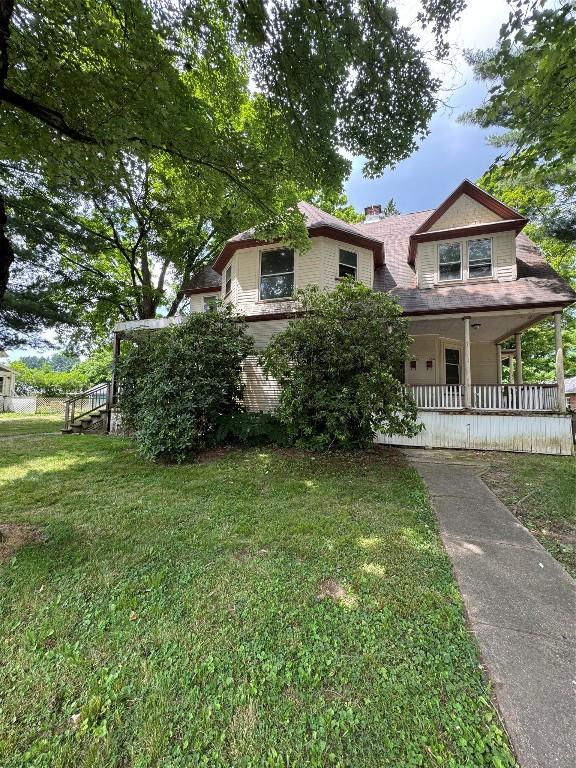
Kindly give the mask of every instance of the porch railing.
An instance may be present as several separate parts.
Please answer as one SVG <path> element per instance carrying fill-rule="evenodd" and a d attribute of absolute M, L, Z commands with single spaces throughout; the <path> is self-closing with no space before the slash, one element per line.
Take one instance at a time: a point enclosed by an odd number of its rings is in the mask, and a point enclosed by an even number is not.
<path fill-rule="evenodd" d="M 472 409 L 484 411 L 512 411 L 519 412 L 554 411 L 558 410 L 557 384 L 538 384 L 504 385 L 472 385 L 471 392 L 471 405 Z M 464 410 L 464 385 L 412 385 L 408 388 L 414 398 L 417 408 L 424 410 Z"/>
<path fill-rule="evenodd" d="M 109 409 L 111 405 L 112 391 L 110 382 L 105 382 L 90 390 L 79 394 L 72 397 L 67 400 L 65 406 L 65 418 L 64 429 L 68 429 L 72 425 L 75 420 L 79 420 L 83 417 L 94 413 L 100 409 L 105 408 Z"/>

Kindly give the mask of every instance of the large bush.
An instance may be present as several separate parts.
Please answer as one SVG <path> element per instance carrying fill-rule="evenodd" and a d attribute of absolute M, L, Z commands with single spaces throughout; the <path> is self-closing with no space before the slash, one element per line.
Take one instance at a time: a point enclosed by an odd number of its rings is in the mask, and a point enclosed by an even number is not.
<path fill-rule="evenodd" d="M 262 363 L 267 374 L 278 380 L 282 386 L 278 415 L 285 424 L 292 439 L 300 445 L 315 448 L 362 446 L 371 442 L 378 430 L 393 434 L 415 434 L 417 430 L 415 404 L 404 392 L 399 375 L 405 360 L 409 343 L 406 321 L 401 317 L 402 309 L 396 300 L 385 294 L 377 293 L 347 278 L 340 282 L 333 292 L 323 292 L 313 287 L 297 293 L 299 308 L 307 314 L 289 324 L 287 329 L 277 334 L 262 355 Z"/>
<path fill-rule="evenodd" d="M 201 449 L 214 443 L 216 430 L 224 417 L 241 410 L 241 365 L 244 358 L 253 351 L 253 342 L 246 332 L 244 325 L 233 318 L 230 309 L 220 311 L 194 314 L 184 323 L 161 330 L 132 332 L 124 346 L 117 367 L 120 390 L 119 405 L 123 426 L 134 433 L 140 452 L 147 458 L 181 462 Z"/>

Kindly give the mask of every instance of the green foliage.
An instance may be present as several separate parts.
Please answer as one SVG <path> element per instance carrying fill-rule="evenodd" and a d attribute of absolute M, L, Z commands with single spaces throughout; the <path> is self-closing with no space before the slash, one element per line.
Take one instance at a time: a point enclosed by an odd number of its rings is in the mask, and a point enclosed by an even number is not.
<path fill-rule="evenodd" d="M 19 549 L 10 561 L 0 563 L 0 629 L 3 670 L 0 676 L 0 763 L 3 768 L 379 768 L 512 768 L 516 763 L 496 711 L 426 491 L 416 472 L 389 452 L 377 450 L 331 455 L 253 450 L 231 451 L 217 461 L 163 467 L 141 460 L 126 439 L 49 437 L 3 440 L 0 455 L 0 519 L 44 527 L 49 541 Z M 346 601 L 317 598 L 328 578 L 342 585 Z M 566 473 L 570 457 L 558 458 L 556 473 Z"/>
<path fill-rule="evenodd" d="M 531 219 L 524 231 L 541 250 L 548 263 L 576 290 L 576 236 L 558 237 L 553 234 L 551 225 L 569 194 L 565 188 L 561 188 L 549 181 L 544 181 L 540 175 L 525 173 L 514 176 L 508 167 L 496 166 L 478 180 L 478 184 L 488 192 Z M 522 341 L 523 375 L 525 382 L 555 381 L 555 347 L 554 328 L 552 320 L 546 320 L 524 331 Z M 563 339 L 566 377 L 576 375 L 576 313 L 573 307 L 563 311 Z"/>
<path fill-rule="evenodd" d="M 277 416 L 269 413 L 235 412 L 223 416 L 219 419 L 215 435 L 215 441 L 219 444 L 237 444 L 249 446 L 286 446 L 288 442 L 288 437 L 284 426 Z"/>
<path fill-rule="evenodd" d="M 484 104 L 463 117 L 483 127 L 503 127 L 507 133 L 495 137 L 495 143 L 512 149 L 512 153 L 506 160 L 506 165 L 515 172 L 530 171 L 545 175 L 556 173 L 564 175 L 571 166 L 572 184 L 574 176 L 576 121 L 576 111 L 573 107 L 576 97 L 576 16 L 574 2 L 561 2 L 552 5 L 525 0 L 512 0 L 513 9 L 509 21 L 502 28 L 496 49 L 483 52 L 469 53 L 469 60 L 477 77 L 490 85 L 489 95 Z"/>
<path fill-rule="evenodd" d="M 401 317 L 402 309 L 395 299 L 386 294 L 378 293 L 350 279 L 341 280 L 333 292 L 323 292 L 313 287 L 297 293 L 299 308 L 308 314 L 291 322 L 288 328 L 274 336 L 261 358 L 267 374 L 278 380 L 282 387 L 278 415 L 286 426 L 290 437 L 299 445 L 322 448 L 369 445 L 378 429 L 390 434 L 414 434 L 418 431 L 416 425 L 416 408 L 404 391 L 398 375 L 406 357 L 409 341 L 406 321 Z"/>
<path fill-rule="evenodd" d="M 384 217 L 396 215 L 400 214 L 400 211 L 397 206 L 393 198 L 389 198 L 391 199 L 382 208 L 382 216 Z"/>
<path fill-rule="evenodd" d="M 222 418 L 241 410 L 240 400 L 242 392 L 241 377 L 242 360 L 253 350 L 253 340 L 247 335 L 244 325 L 234 318 L 229 307 L 221 311 L 192 314 L 185 323 L 161 330 L 133 332 L 128 338 L 118 364 L 119 402 L 123 427 L 134 433 L 140 453 L 148 459 L 181 462 L 191 457 L 195 452 L 214 443 L 216 433 Z"/>
<path fill-rule="evenodd" d="M 110 380 L 111 374 L 112 354 L 110 346 L 106 346 L 96 350 L 87 358 L 82 361 L 61 353 L 56 353 L 48 358 L 34 356 L 30 357 L 25 356 L 10 365 L 17 374 L 16 385 L 16 394 L 25 394 L 38 393 L 47 396 L 54 396 L 81 392 L 97 384 Z"/>
<path fill-rule="evenodd" d="M 231 2 L 160 3 L 137 0 L 24 0 L 2 15 L 1 39 L 10 39 L 1 73 L 3 119 L 1 136 L 0 205 L 5 199 L 8 218 L 6 229 L 15 254 L 8 304 L 1 311 L 0 344 L 16 346 L 33 332 L 60 323 L 77 328 L 76 343 L 89 332 L 102 339 L 116 320 L 153 317 L 161 306 L 174 315 L 182 300 L 182 288 L 232 232 L 254 226 L 259 233 L 301 244 L 304 237 L 303 220 L 294 207 L 305 189 L 338 194 L 350 166 L 340 149 L 366 158 L 366 173 L 374 175 L 412 153 L 436 108 L 438 87 L 420 43 L 385 0 L 369 3 Z M 461 11 L 463 0 L 422 0 L 421 23 L 431 26 L 439 51 L 451 20 Z"/>

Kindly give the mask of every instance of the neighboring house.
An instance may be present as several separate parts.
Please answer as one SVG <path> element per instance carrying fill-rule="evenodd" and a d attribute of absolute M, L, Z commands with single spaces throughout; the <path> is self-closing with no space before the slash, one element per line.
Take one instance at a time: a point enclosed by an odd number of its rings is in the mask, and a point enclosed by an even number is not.
<path fill-rule="evenodd" d="M 331 291 L 341 277 L 350 276 L 377 291 L 390 292 L 403 306 L 413 340 L 403 376 L 416 401 L 425 430 L 416 438 L 380 437 L 380 441 L 408 445 L 461 447 L 568 453 L 572 450 L 571 430 L 566 412 L 560 326 L 562 310 L 576 300 L 576 295 L 547 263 L 535 245 L 521 232 L 528 220 L 466 180 L 437 209 L 382 218 L 373 205 L 364 223 L 351 225 L 305 202 L 299 205 L 308 227 L 311 248 L 301 253 L 282 244 L 257 241 L 251 231 L 243 232 L 227 242 L 215 263 L 195 277 L 187 291 L 192 311 L 208 311 L 216 298 L 233 305 L 238 314 L 244 316 L 259 350 L 296 315 L 293 291 L 312 284 Z M 521 344 L 523 330 L 549 316 L 555 317 L 557 384 L 543 385 L 523 384 Z M 273 410 L 279 392 L 276 383 L 265 379 L 255 359 L 245 361 L 246 403 L 253 410 Z M 117 338 L 132 327 L 160 327 L 167 321 L 138 321 L 116 325 Z M 514 382 L 502 382 L 502 360 L 514 356 Z M 515 348 L 503 350 L 504 341 L 514 338 Z"/>
<path fill-rule="evenodd" d="M 568 406 L 570 410 L 576 412 L 576 376 L 571 378 L 565 379 L 564 386 Z"/>
<path fill-rule="evenodd" d="M 15 393 L 16 373 L 10 368 L 3 358 L 0 362 L 0 397 L 13 397 Z"/>

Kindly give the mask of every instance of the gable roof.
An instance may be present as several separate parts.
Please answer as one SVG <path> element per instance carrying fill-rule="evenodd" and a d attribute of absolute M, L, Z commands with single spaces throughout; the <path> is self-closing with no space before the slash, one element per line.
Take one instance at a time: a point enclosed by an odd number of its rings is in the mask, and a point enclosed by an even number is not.
<path fill-rule="evenodd" d="M 329 236 L 344 242 L 366 248 L 373 253 L 375 265 L 379 266 L 384 263 L 384 256 L 381 241 L 367 233 L 359 229 L 358 225 L 350 224 L 326 212 L 307 202 L 300 202 L 297 207 L 304 218 L 309 237 L 320 236 Z M 267 242 L 255 238 L 255 230 L 252 228 L 236 235 L 228 240 L 212 268 L 220 274 L 235 251 L 241 248 L 263 245 Z"/>

